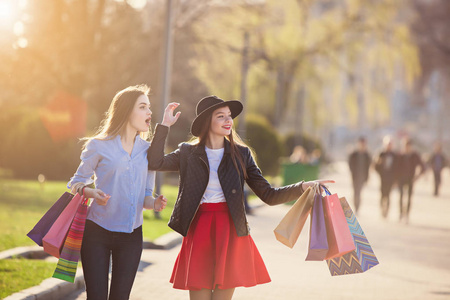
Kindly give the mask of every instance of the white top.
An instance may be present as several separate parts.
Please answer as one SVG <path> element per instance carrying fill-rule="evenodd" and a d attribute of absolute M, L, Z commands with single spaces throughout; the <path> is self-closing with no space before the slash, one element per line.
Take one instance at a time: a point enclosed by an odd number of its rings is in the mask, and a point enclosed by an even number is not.
<path fill-rule="evenodd" d="M 209 176 L 209 181 L 207 187 L 200 203 L 215 203 L 226 202 L 221 185 L 220 184 L 217 171 L 223 156 L 224 152 L 224 148 L 218 149 L 210 149 L 205 146 L 205 149 L 208 159 L 210 171 Z"/>

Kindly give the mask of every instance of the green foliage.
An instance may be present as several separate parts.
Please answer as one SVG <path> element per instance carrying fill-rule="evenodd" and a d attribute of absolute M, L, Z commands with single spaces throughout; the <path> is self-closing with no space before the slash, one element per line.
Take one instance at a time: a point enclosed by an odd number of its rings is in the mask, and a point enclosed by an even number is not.
<path fill-rule="evenodd" d="M 70 178 L 77 168 L 79 161 L 79 156 L 81 145 L 74 140 L 58 143 L 54 143 L 44 127 L 36 110 L 29 108 L 24 108 L 16 107 L 8 110 L 9 114 L 2 114 L 0 118 L 0 139 L 4 142 L 0 147 L 0 167 L 12 170 L 16 178 L 29 179 L 36 179 L 39 174 L 43 174 L 49 179 L 55 179 L 64 180 Z"/>
<path fill-rule="evenodd" d="M 264 175 L 276 175 L 279 167 L 279 159 L 283 153 L 283 146 L 280 141 L 280 138 L 278 134 L 271 125 L 264 117 L 256 115 L 247 115 L 246 122 L 246 140 L 248 144 L 256 153 L 257 163 Z"/>
<path fill-rule="evenodd" d="M 38 260 L 16 259 L 4 259 L 0 261 L 0 299 L 4 299 L 5 297 L 22 290 L 40 284 L 43 280 L 52 276 L 55 268 L 55 263 Z"/>
<path fill-rule="evenodd" d="M 236 71 L 240 71 L 244 46 L 243 33 L 248 32 L 250 37 L 249 60 L 247 107 L 254 113 L 263 114 L 277 126 L 280 119 L 280 128 L 289 123 L 289 119 L 299 113 L 305 121 L 303 131 L 311 131 L 340 124 L 347 126 L 357 126 L 362 119 L 373 125 L 389 119 L 389 96 L 400 76 L 398 70 L 402 70 L 401 78 L 410 84 L 420 71 L 418 54 L 413 39 L 410 35 L 407 20 L 403 14 L 407 2 L 390 0 L 372 1 L 353 0 L 349 1 L 322 1 L 310 0 L 300 1 L 288 0 L 284 1 L 270 0 L 259 5 L 231 4 L 225 9 L 212 10 L 205 18 L 201 18 L 195 27 L 199 36 L 197 43 L 200 54 L 193 58 L 197 75 L 212 90 L 234 97 L 239 97 L 241 81 Z M 304 107 L 314 109 L 300 112 L 290 108 L 300 101 L 297 90 L 305 90 Z M 332 120 L 317 108 L 326 107 L 337 114 Z M 367 106 L 356 100 L 355 95 L 367 100 Z M 383 91 L 385 97 L 380 97 L 379 91 Z"/>

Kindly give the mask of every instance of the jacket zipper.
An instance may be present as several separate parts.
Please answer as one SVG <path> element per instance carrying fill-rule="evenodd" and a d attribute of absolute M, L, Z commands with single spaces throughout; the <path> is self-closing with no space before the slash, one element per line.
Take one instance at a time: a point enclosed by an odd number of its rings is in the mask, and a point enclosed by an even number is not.
<path fill-rule="evenodd" d="M 188 229 L 188 231 L 190 227 L 200 206 L 201 200 L 200 200 L 199 204 L 198 204 L 195 212 L 194 215 L 191 220 L 189 224 Z M 200 159 L 205 165 L 208 170 L 208 182 L 209 180 L 209 167 L 207 163 L 201 158 Z"/>

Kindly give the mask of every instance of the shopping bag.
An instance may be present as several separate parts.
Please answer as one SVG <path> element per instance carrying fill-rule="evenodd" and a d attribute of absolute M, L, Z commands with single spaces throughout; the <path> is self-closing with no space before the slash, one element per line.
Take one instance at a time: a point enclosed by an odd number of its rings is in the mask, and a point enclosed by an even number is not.
<path fill-rule="evenodd" d="M 83 197 L 78 194 L 76 194 L 57 219 L 42 240 L 43 242 L 43 247 L 45 252 L 57 258 L 60 258 L 60 253 L 70 226 L 72 222 L 77 211 L 78 207 L 82 201 Z"/>
<path fill-rule="evenodd" d="M 64 280 L 73 283 L 75 278 L 78 262 L 80 257 L 80 253 L 84 231 L 86 220 L 88 204 L 87 203 L 87 199 L 84 199 L 82 203 L 78 207 L 77 211 L 70 227 L 62 249 L 58 263 L 56 268 L 52 277 Z"/>
<path fill-rule="evenodd" d="M 277 240 L 289 247 L 292 248 L 295 244 L 305 223 L 308 216 L 311 210 L 314 195 L 314 191 L 310 186 L 299 198 L 293 205 L 274 230 L 275 235 Z"/>
<path fill-rule="evenodd" d="M 338 257 L 327 260 L 327 263 L 332 276 L 358 273 L 362 273 L 379 264 L 379 263 L 359 223 L 345 198 L 340 198 L 340 203 L 343 209 L 356 248 L 355 250 L 340 257 Z"/>
<path fill-rule="evenodd" d="M 38 246 L 43 246 L 42 241 L 43 237 L 47 234 L 49 230 L 58 217 L 69 203 L 74 196 L 74 195 L 66 191 L 53 205 L 44 215 L 38 222 L 30 232 L 26 235 L 35 242 Z"/>
<path fill-rule="evenodd" d="M 323 206 L 322 197 L 320 190 L 315 193 L 313 206 L 310 217 L 311 217 L 310 234 L 309 246 L 306 261 L 323 261 L 327 255 L 328 251 L 327 233 L 326 228 Z"/>
<path fill-rule="evenodd" d="M 329 259 L 341 256 L 356 249 L 355 245 L 345 216 L 337 194 L 331 195 L 327 189 L 324 189 L 328 195 L 323 198 L 324 213 L 327 233 L 327 240 L 329 249 L 325 259 Z"/>

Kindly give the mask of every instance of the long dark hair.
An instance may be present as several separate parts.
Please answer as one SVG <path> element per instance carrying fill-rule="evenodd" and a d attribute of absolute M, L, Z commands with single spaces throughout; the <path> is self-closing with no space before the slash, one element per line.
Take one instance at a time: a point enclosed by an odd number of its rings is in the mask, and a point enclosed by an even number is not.
<path fill-rule="evenodd" d="M 243 172 L 244 178 L 247 179 L 248 175 L 246 170 L 246 166 L 243 159 L 242 154 L 239 150 L 238 146 L 245 147 L 249 149 L 252 156 L 255 157 L 253 150 L 247 145 L 245 143 L 235 131 L 232 128 L 230 135 L 226 136 L 231 145 L 230 149 L 232 161 L 238 173 L 240 173 L 238 165 L 240 166 Z M 205 125 L 202 129 L 198 137 L 195 137 L 189 141 L 191 144 L 195 144 L 205 146 L 206 142 L 208 139 L 208 134 L 211 126 L 212 116 L 212 112 L 205 121 Z"/>

